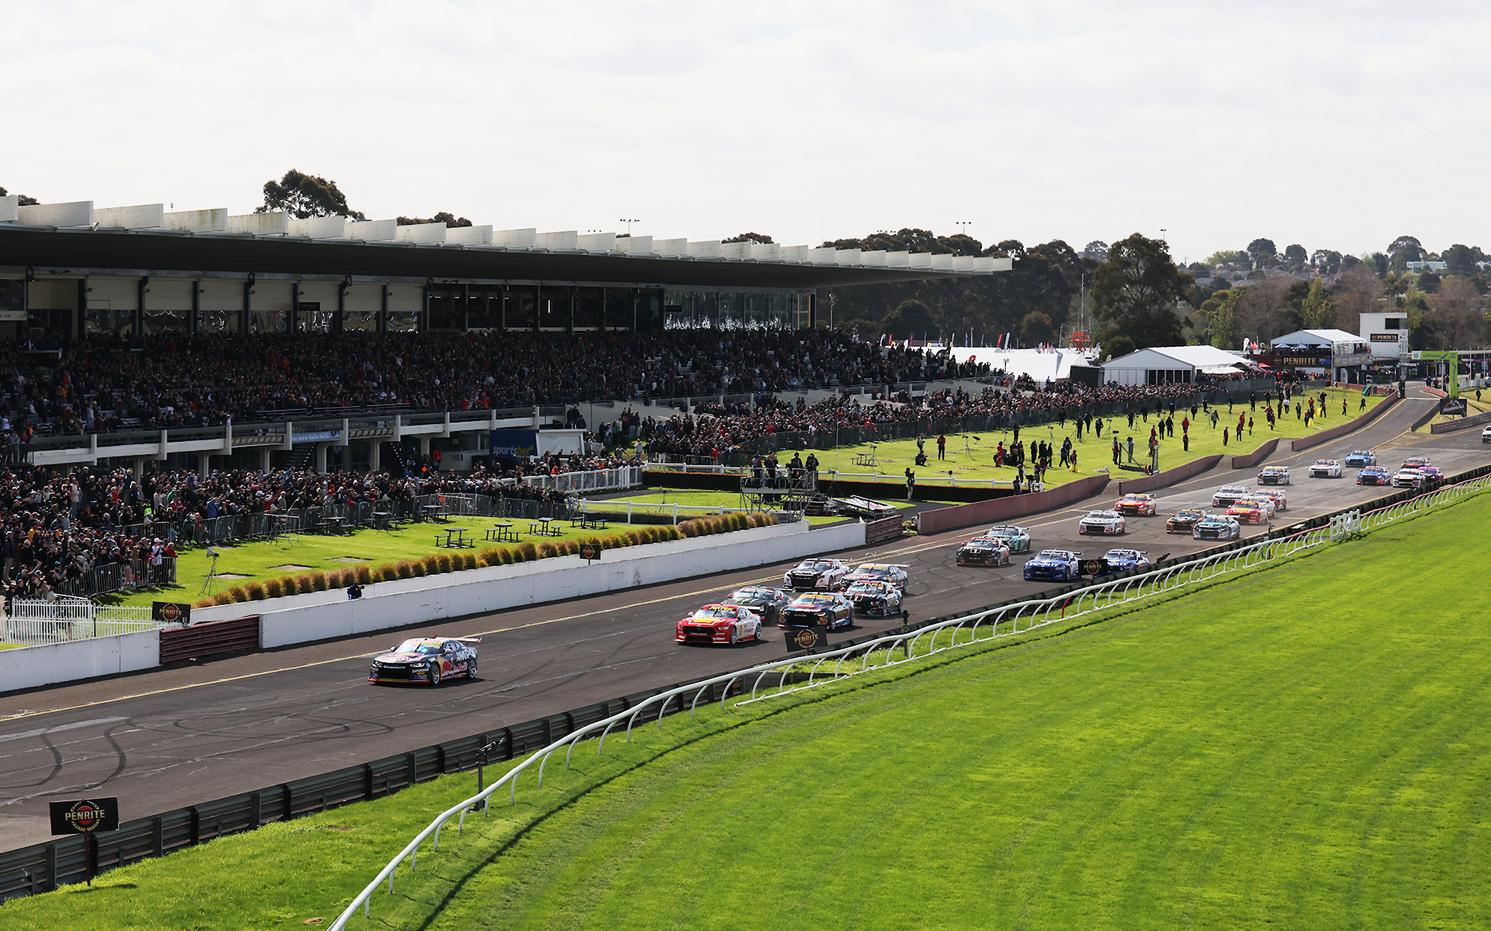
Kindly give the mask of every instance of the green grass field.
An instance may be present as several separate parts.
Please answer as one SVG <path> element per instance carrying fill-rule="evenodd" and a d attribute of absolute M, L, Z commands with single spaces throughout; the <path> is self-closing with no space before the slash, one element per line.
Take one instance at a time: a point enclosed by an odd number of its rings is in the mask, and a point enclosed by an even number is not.
<path fill-rule="evenodd" d="M 854 464 L 855 455 L 871 451 L 870 443 L 825 450 L 814 450 L 820 461 L 820 472 L 877 473 L 887 481 L 904 485 L 904 469 L 912 467 L 923 491 L 947 480 L 949 470 L 956 481 L 995 481 L 1004 486 L 1016 476 L 1013 468 L 994 468 L 993 457 L 997 444 L 1003 441 L 1007 449 L 1013 438 L 1010 431 L 986 431 L 969 435 L 968 451 L 965 455 L 964 434 L 948 435 L 947 460 L 936 460 L 935 436 L 928 437 L 925 448 L 930 461 L 926 467 L 915 467 L 916 446 L 914 439 L 888 441 L 874 445 L 878 466 L 871 468 Z M 1160 469 L 1174 468 L 1197 458 L 1220 453 L 1246 454 L 1273 437 L 1296 438 L 1341 424 L 1341 401 L 1347 401 L 1348 420 L 1360 416 L 1361 393 L 1328 388 L 1327 417 L 1306 430 L 1301 419 L 1280 420 L 1272 433 L 1262 416 L 1260 403 L 1252 434 L 1244 436 L 1241 443 L 1231 436 L 1225 448 L 1222 442 L 1222 428 L 1235 426 L 1238 413 L 1249 411 L 1247 403 L 1236 404 L 1229 420 L 1226 404 L 1219 407 L 1221 417 L 1214 431 L 1208 421 L 1192 423 L 1190 451 L 1182 451 L 1179 410 L 1175 437 L 1161 440 Z M 1021 441 L 1046 440 L 1058 451 L 1064 438 L 1070 436 L 1078 450 L 1078 470 L 1054 468 L 1047 472 L 1046 485 L 1058 485 L 1095 474 L 1099 469 L 1112 468 L 1111 429 L 1106 425 L 1101 439 L 1085 431 L 1081 443 L 1077 442 L 1072 422 L 1063 427 L 1057 423 L 1021 428 Z M 1137 418 L 1131 431 L 1125 418 L 1112 418 L 1122 445 L 1130 434 L 1134 436 L 1136 460 L 1143 460 L 1153 419 Z M 794 449 L 778 452 L 779 461 L 789 461 Z M 1379 395 L 1367 399 L 1368 410 L 1383 400 Z M 798 451 L 806 458 L 808 449 Z"/>
<path fill-rule="evenodd" d="M 903 927 L 1485 927 L 1491 920 L 1491 632 L 1491 605 L 1476 561 L 1458 557 L 1491 517 L 1491 497 L 1484 496 L 1290 562 L 1140 608 L 958 652 L 771 703 L 647 726 L 600 758 L 585 744 L 567 773 L 556 758 L 543 791 L 525 778 L 515 806 L 500 805 L 398 874 L 395 894 L 374 897 L 372 927 L 530 927 L 708 928 Z M 259 927 L 327 921 L 434 812 L 470 792 L 474 778 L 462 773 L 379 801 L 280 824 L 111 872 L 94 884 L 0 905 L 2 927 Z M 1436 567 L 1430 584 L 1391 584 L 1410 564 Z"/>
<path fill-rule="evenodd" d="M 672 515 L 675 504 L 680 506 L 679 518 L 720 512 L 725 509 L 740 509 L 741 497 L 738 493 L 697 489 L 658 488 L 650 491 L 629 493 L 623 497 L 590 501 L 589 507 L 591 511 L 624 512 L 629 503 L 637 513 Z M 814 524 L 832 523 L 844 519 L 839 517 L 820 517 L 808 516 L 808 522 Z M 913 502 L 892 499 L 885 502 L 899 509 L 912 508 Z M 709 511 L 689 510 L 689 508 L 709 508 Z"/>
<path fill-rule="evenodd" d="M 467 527 L 479 548 L 516 545 L 485 542 L 483 532 L 494 524 L 495 518 L 455 517 L 447 524 L 425 523 L 405 524 L 388 531 L 366 529 L 343 535 L 289 534 L 274 540 L 219 547 L 218 574 L 212 592 L 251 581 L 306 572 L 347 568 L 359 564 L 376 565 L 448 551 L 435 545 L 435 531 L 447 527 Z M 101 601 L 120 604 L 149 604 L 154 600 L 177 598 L 188 600 L 198 598 L 210 564 L 204 547 L 184 550 L 177 559 L 178 585 L 154 590 L 143 590 Z M 613 525 L 603 532 L 572 528 L 567 521 L 555 521 L 553 526 L 561 530 L 562 537 L 530 537 L 525 532 L 531 521 L 516 518 L 511 521 L 524 541 L 553 542 L 573 538 L 611 535 L 626 531 L 626 525 Z"/>

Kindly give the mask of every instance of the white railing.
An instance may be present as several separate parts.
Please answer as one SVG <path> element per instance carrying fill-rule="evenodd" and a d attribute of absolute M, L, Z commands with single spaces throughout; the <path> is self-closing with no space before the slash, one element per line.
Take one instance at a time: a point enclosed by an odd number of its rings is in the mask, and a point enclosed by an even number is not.
<path fill-rule="evenodd" d="M 622 490 L 638 487 L 642 484 L 641 464 L 605 469 L 570 472 L 553 475 L 526 475 L 520 482 L 528 485 L 553 489 L 560 492 L 583 492 Z"/>
<path fill-rule="evenodd" d="M 36 646 L 68 641 L 122 635 L 159 626 L 152 619 L 150 606 L 97 606 L 90 599 L 72 596 L 55 596 L 51 598 L 16 598 L 12 600 L 0 638 L 8 643 Z"/>
<path fill-rule="evenodd" d="M 467 814 L 479 804 L 486 815 L 492 796 L 505 787 L 514 802 L 519 777 L 536 766 L 536 788 L 542 788 L 547 762 L 562 749 L 567 769 L 577 742 L 596 735 L 598 756 L 612 730 L 623 730 L 626 741 L 641 715 L 661 726 L 669 710 L 695 712 L 703 696 L 717 690 L 722 707 L 750 681 L 750 694 L 738 706 L 818 687 L 846 678 L 922 659 L 960 647 L 1001 639 L 1106 609 L 1165 594 L 1296 555 L 1426 511 L 1435 506 L 1484 492 L 1491 487 L 1491 476 L 1483 476 L 1372 511 L 1353 510 L 1333 516 L 1326 525 L 1048 597 L 1019 601 L 808 657 L 791 657 L 694 682 L 658 693 L 621 712 L 578 729 L 534 752 L 481 792 L 443 811 L 378 872 L 338 916 L 331 928 L 341 930 L 360 907 L 369 916 L 372 895 L 384 883 L 392 894 L 396 869 L 406 861 L 414 871 L 419 848 L 429 839 L 437 851 L 442 828 L 454 817 L 460 834 Z M 763 690 L 763 683 L 774 676 L 777 682 Z"/>

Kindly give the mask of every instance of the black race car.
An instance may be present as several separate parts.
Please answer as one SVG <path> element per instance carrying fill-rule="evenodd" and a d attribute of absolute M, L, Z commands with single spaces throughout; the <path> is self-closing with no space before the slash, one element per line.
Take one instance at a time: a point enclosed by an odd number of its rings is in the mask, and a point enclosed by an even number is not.
<path fill-rule="evenodd" d="M 765 586 L 749 586 L 735 591 L 722 601 L 727 603 L 752 609 L 758 614 L 764 624 L 774 625 L 779 622 L 782 610 L 791 602 L 793 596 L 782 590 Z"/>

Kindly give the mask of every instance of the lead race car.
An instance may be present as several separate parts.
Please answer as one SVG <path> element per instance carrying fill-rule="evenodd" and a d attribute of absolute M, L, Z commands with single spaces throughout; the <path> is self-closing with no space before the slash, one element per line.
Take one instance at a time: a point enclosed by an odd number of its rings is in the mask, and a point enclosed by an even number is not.
<path fill-rule="evenodd" d="M 1080 555 L 1074 551 L 1052 549 L 1043 551 L 1025 562 L 1023 569 L 1023 578 L 1027 581 L 1075 581 L 1081 577 Z"/>
<path fill-rule="evenodd" d="M 804 560 L 792 569 L 786 572 L 783 577 L 783 588 L 791 590 L 817 590 L 832 591 L 842 587 L 844 577 L 850 572 L 849 567 L 843 560 L 835 559 L 811 558 Z"/>
<path fill-rule="evenodd" d="M 462 675 L 473 681 L 477 675 L 477 646 L 481 638 L 428 637 L 407 639 L 392 649 L 375 657 L 371 662 L 368 677 L 369 683 L 421 683 L 436 687 L 451 676 Z"/>
<path fill-rule="evenodd" d="M 706 605 L 675 623 L 675 642 L 682 643 L 727 644 L 733 645 L 745 641 L 759 641 L 762 637 L 760 616 L 750 609 L 739 605 L 718 603 Z"/>
<path fill-rule="evenodd" d="M 857 612 L 867 615 L 887 617 L 897 614 L 901 611 L 903 600 L 902 592 L 891 583 L 884 581 L 863 580 L 852 583 L 843 593 L 850 601 Z"/>
<path fill-rule="evenodd" d="M 1140 493 L 1129 493 L 1124 495 L 1116 501 L 1113 509 L 1121 515 L 1150 516 L 1157 516 L 1157 503 L 1152 495 Z"/>
<path fill-rule="evenodd" d="M 1104 535 L 1123 535 L 1126 530 L 1126 522 L 1123 516 L 1116 511 L 1108 510 L 1092 510 L 1079 520 L 1078 534 L 1083 535 L 1095 534 Z"/>
<path fill-rule="evenodd" d="M 1311 478 L 1342 478 L 1342 464 L 1338 459 L 1322 458 L 1314 461 L 1310 467 L 1309 473 Z"/>
<path fill-rule="evenodd" d="M 976 565 L 981 566 L 1006 566 L 1010 563 L 1011 551 L 1008 545 L 1001 539 L 988 534 L 972 538 L 960 546 L 956 554 L 956 564 L 962 566 Z"/>
<path fill-rule="evenodd" d="M 990 527 L 984 535 L 1005 541 L 1012 554 L 1027 553 L 1031 551 L 1031 534 L 1028 528 L 1015 525 L 997 525 Z"/>
<path fill-rule="evenodd" d="M 783 611 L 778 627 L 814 626 L 831 630 L 852 627 L 854 622 L 854 605 L 846 596 L 836 592 L 809 592 L 798 596 Z"/>
<path fill-rule="evenodd" d="M 1246 497 L 1251 493 L 1247 487 L 1240 485 L 1226 485 L 1217 490 L 1212 497 L 1212 507 L 1217 508 L 1227 508 L 1240 498 Z"/>

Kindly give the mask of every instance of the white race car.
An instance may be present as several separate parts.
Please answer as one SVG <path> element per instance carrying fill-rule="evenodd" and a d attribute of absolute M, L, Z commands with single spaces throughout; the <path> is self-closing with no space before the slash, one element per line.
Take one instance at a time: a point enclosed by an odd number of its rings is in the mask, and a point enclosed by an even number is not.
<path fill-rule="evenodd" d="M 1094 510 L 1088 512 L 1079 522 L 1078 533 L 1084 535 L 1094 534 L 1101 535 L 1123 535 L 1126 530 L 1126 522 L 1124 517 L 1116 511 L 1110 510 Z"/>
<path fill-rule="evenodd" d="M 1251 495 L 1250 489 L 1241 485 L 1227 485 L 1219 489 L 1212 497 L 1212 507 L 1217 508 L 1225 508 L 1231 506 L 1237 499 Z"/>
<path fill-rule="evenodd" d="M 790 590 L 825 590 L 830 591 L 842 588 L 844 578 L 850 571 L 849 567 L 843 560 L 835 559 L 810 558 L 804 560 L 783 575 L 783 587 Z"/>
<path fill-rule="evenodd" d="M 1251 497 L 1266 499 L 1272 503 L 1276 511 L 1281 512 L 1288 510 L 1287 494 L 1277 487 L 1260 487 L 1252 492 Z"/>
<path fill-rule="evenodd" d="M 1419 468 L 1404 467 L 1394 474 L 1392 481 L 1393 487 L 1406 488 L 1421 488 L 1424 484 L 1424 474 Z"/>
<path fill-rule="evenodd" d="M 1325 458 L 1314 460 L 1309 470 L 1310 478 L 1341 478 L 1343 473 L 1340 460 Z"/>
<path fill-rule="evenodd" d="M 909 581 L 905 565 L 895 564 L 865 563 L 855 567 L 854 571 L 845 576 L 843 582 L 846 587 L 857 582 L 866 581 L 886 582 L 895 586 L 898 591 L 904 592 Z"/>

